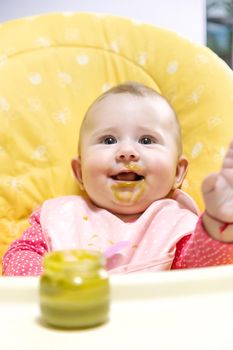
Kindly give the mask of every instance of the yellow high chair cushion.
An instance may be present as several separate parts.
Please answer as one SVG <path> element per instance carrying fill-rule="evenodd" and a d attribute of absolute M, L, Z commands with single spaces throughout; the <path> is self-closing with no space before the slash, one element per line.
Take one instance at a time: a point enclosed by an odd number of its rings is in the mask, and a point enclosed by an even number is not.
<path fill-rule="evenodd" d="M 189 172 L 182 188 L 197 200 L 201 208 L 200 183 L 206 174 L 219 169 L 226 146 L 233 135 L 233 75 L 230 69 L 214 54 L 208 49 L 195 44 L 169 31 L 123 18 L 83 13 L 76 13 L 68 15 L 60 13 L 44 15 L 12 21 L 0 25 L 0 225 L 0 257 L 12 241 L 18 237 L 26 226 L 28 215 L 47 198 L 69 194 L 78 193 L 78 186 L 71 172 L 70 161 L 76 154 L 80 123 L 89 104 L 101 93 L 115 84 L 126 81 L 137 81 L 153 87 L 167 98 L 173 106 L 180 120 L 183 131 L 184 151 L 190 161 Z"/>

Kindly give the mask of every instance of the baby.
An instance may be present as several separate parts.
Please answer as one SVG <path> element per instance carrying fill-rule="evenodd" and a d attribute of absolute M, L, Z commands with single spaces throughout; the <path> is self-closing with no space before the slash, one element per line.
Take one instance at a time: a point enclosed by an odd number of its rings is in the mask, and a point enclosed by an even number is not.
<path fill-rule="evenodd" d="M 47 200 L 30 218 L 30 226 L 17 241 L 13 242 L 3 258 L 3 275 L 40 275 L 43 269 L 42 262 L 44 254 L 53 250 L 72 249 L 80 248 L 101 251 L 105 255 L 108 270 L 112 273 L 153 271 L 227 264 L 233 263 L 233 244 L 229 244 L 233 239 L 233 142 L 231 142 L 224 159 L 222 168 L 218 173 L 209 175 L 203 182 L 202 191 L 206 209 L 201 216 L 194 201 L 180 189 L 187 171 L 188 162 L 182 152 L 181 133 L 179 123 L 172 108 L 165 98 L 146 86 L 135 83 L 126 83 L 113 88 L 99 97 L 89 108 L 81 126 L 79 142 L 79 156 L 73 159 L 71 163 L 74 174 L 78 181 L 83 192 L 83 196 L 67 196 Z"/>

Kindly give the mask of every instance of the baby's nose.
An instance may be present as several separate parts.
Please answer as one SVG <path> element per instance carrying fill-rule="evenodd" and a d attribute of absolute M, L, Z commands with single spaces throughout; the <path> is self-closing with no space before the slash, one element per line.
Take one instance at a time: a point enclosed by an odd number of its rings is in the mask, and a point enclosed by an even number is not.
<path fill-rule="evenodd" d="M 119 162 L 120 161 L 124 162 L 135 161 L 139 160 L 140 157 L 139 154 L 135 148 L 131 147 L 122 147 L 117 151 L 116 158 Z"/>

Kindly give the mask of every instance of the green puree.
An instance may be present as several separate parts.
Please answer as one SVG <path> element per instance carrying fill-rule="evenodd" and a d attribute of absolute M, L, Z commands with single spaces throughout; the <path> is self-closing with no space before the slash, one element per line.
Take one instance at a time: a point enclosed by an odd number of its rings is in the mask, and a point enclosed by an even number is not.
<path fill-rule="evenodd" d="M 53 326 L 63 328 L 84 328 L 98 325 L 107 321 L 109 312 L 110 292 L 108 276 L 104 268 L 104 260 L 102 255 L 98 252 L 82 250 L 68 250 L 64 251 L 57 251 L 47 254 L 44 260 L 44 273 L 40 278 L 40 304 L 43 321 Z"/>

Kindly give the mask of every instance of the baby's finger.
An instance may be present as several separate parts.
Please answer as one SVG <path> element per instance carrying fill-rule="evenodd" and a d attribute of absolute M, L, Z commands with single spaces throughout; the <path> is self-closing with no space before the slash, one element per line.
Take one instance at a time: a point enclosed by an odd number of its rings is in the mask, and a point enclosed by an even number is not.
<path fill-rule="evenodd" d="M 226 157 L 223 162 L 222 168 L 224 169 L 229 168 L 233 168 L 233 157 Z"/>
<path fill-rule="evenodd" d="M 202 190 L 203 194 L 207 194 L 211 192 L 215 187 L 216 182 L 218 173 L 211 173 L 213 174 L 209 174 L 204 180 L 202 184 Z"/>
<path fill-rule="evenodd" d="M 233 166 L 233 148 L 231 147 L 229 147 L 224 158 L 222 166 L 224 168 L 232 168 Z"/>
<path fill-rule="evenodd" d="M 229 144 L 228 149 L 228 150 L 231 149 L 233 150 L 233 139 L 232 139 Z"/>

